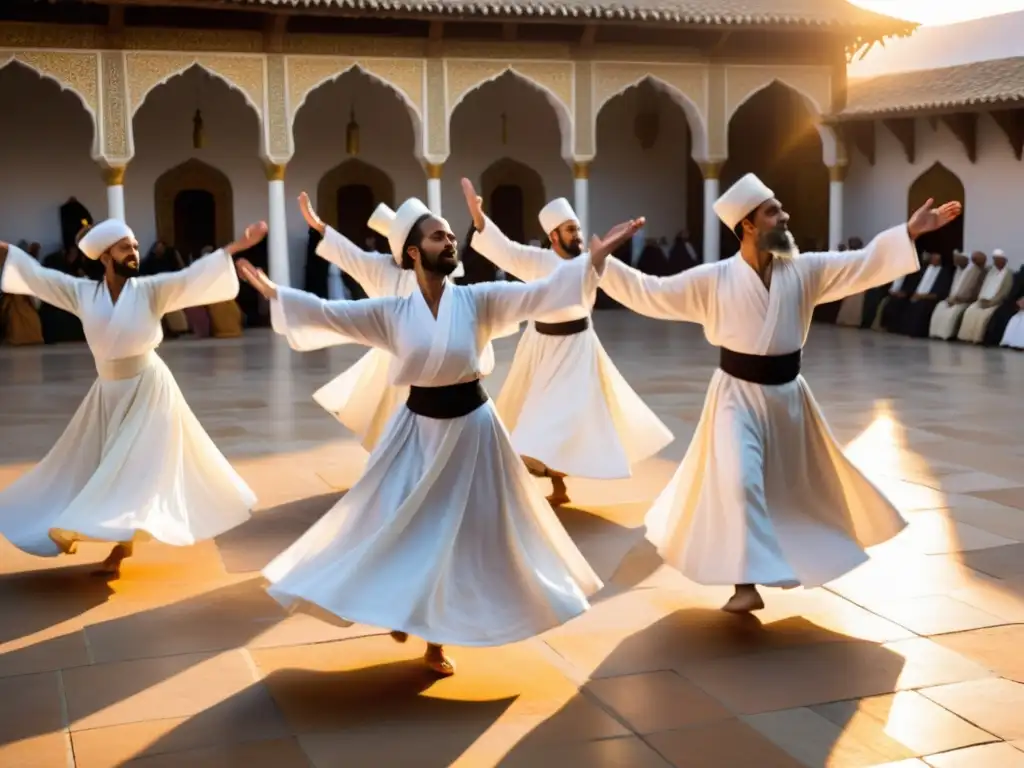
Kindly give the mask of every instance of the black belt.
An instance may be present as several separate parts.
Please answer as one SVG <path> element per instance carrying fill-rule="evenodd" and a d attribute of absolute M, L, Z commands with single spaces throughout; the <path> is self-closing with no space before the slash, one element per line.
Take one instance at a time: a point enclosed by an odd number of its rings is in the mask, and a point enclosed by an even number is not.
<path fill-rule="evenodd" d="M 418 415 L 434 419 L 453 419 L 468 415 L 488 401 L 488 396 L 479 379 L 464 383 L 435 387 L 425 387 L 411 386 L 406 404 L 409 410 Z"/>
<path fill-rule="evenodd" d="M 554 336 L 567 336 L 574 335 L 585 332 L 590 326 L 589 317 L 584 317 L 574 320 L 557 323 L 543 323 L 535 321 L 534 326 L 537 332 L 543 335 Z"/>
<path fill-rule="evenodd" d="M 796 379 L 800 375 L 802 350 L 780 356 L 764 356 L 739 353 L 722 347 L 720 351 L 719 367 L 726 373 L 735 378 L 752 383 L 768 386 L 786 384 Z"/>

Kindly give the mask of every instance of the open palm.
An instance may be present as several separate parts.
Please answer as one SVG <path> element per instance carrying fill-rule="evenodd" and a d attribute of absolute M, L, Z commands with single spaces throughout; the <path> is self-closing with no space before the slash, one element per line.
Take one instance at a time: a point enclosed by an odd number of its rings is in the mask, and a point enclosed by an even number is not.
<path fill-rule="evenodd" d="M 962 204 L 958 201 L 948 202 L 938 207 L 934 207 L 934 200 L 930 198 L 910 218 L 908 222 L 908 229 L 911 237 L 916 238 L 945 226 L 962 214 Z"/>

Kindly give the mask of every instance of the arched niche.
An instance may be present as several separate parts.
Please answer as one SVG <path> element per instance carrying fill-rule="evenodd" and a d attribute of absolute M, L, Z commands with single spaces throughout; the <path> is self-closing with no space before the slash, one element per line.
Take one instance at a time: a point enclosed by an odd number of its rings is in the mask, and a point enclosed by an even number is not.
<path fill-rule="evenodd" d="M 840 148 L 834 131 L 822 122 L 822 117 L 829 112 L 828 94 L 830 90 L 830 78 L 823 73 L 817 72 L 777 76 L 766 81 L 763 74 L 747 67 L 744 76 L 737 76 L 735 68 L 730 73 L 726 125 L 731 125 L 734 116 L 752 99 L 759 98 L 762 93 L 784 89 L 803 105 L 821 141 L 822 159 L 825 164 L 832 165 L 839 161 Z M 756 84 L 751 85 L 751 77 Z M 737 92 L 743 93 L 737 98 Z"/>
<path fill-rule="evenodd" d="M 551 68 L 561 66 L 557 64 L 546 65 L 525 63 L 514 65 L 503 64 L 499 62 L 454 62 L 449 62 L 448 81 L 449 108 L 447 124 L 448 146 L 450 151 L 450 136 L 454 117 L 465 100 L 489 86 L 502 81 L 514 80 L 527 86 L 541 95 L 550 107 L 557 122 L 559 133 L 559 150 L 562 158 L 568 159 L 573 156 L 574 136 L 574 123 L 570 103 L 555 91 L 551 85 L 544 82 Z M 509 105 L 511 113 L 516 105 Z M 568 76 L 571 83 L 571 69 Z"/>
<path fill-rule="evenodd" d="M 537 218 L 537 214 L 546 202 L 543 179 L 537 171 L 518 161 L 505 157 L 493 163 L 482 173 L 480 187 L 486 210 L 497 226 L 509 237 L 520 242 L 527 242 L 531 240 L 542 240 L 546 237 Z"/>
<path fill-rule="evenodd" d="M 195 69 L 219 81 L 242 96 L 248 107 L 252 109 L 261 125 L 263 117 L 264 75 L 262 63 L 258 57 L 200 56 L 181 54 L 165 54 L 133 53 L 126 55 L 129 99 L 129 115 L 133 119 L 152 92 L 172 80 L 184 75 L 191 75 Z"/>
<path fill-rule="evenodd" d="M 395 196 L 394 183 L 390 176 L 380 168 L 356 158 L 344 161 L 330 170 L 321 177 L 317 187 L 316 210 L 326 223 L 340 231 L 358 244 L 362 244 L 356 232 L 348 232 L 338 224 L 344 218 L 339 208 L 339 202 L 345 189 L 364 188 L 368 190 L 373 202 L 365 217 L 360 214 L 363 228 L 374 206 L 382 202 L 393 208 L 395 207 Z"/>
<path fill-rule="evenodd" d="M 702 245 L 703 201 L 703 178 L 695 158 L 702 155 L 705 132 L 701 118 L 688 98 L 656 78 L 647 75 L 601 102 L 595 123 L 595 155 L 590 168 L 592 188 L 590 203 L 591 229 L 601 231 L 626 217 L 644 214 L 647 218 L 646 234 L 650 237 L 672 239 L 685 229 L 698 250 Z M 628 197 L 613 192 L 623 189 L 630 189 Z"/>
<path fill-rule="evenodd" d="M 234 234 L 233 205 L 233 194 L 230 180 L 223 172 L 204 162 L 193 158 L 163 173 L 156 181 L 154 187 L 154 202 L 156 215 L 157 237 L 166 243 L 173 245 L 184 254 L 199 255 L 197 251 L 205 245 L 219 246 L 232 241 Z M 197 242 L 179 243 L 185 223 L 181 218 L 190 214 L 184 205 L 186 201 L 202 207 L 205 216 L 205 208 L 212 203 L 213 232 L 214 242 L 201 245 Z"/>
<path fill-rule="evenodd" d="M 352 107 L 364 112 L 369 107 L 375 106 L 380 99 L 392 97 L 400 104 L 409 119 L 413 136 L 413 153 L 418 159 L 424 155 L 422 105 L 419 91 L 422 91 L 423 61 L 412 59 L 389 62 L 388 67 L 393 70 L 388 78 L 371 63 L 362 64 L 351 60 L 328 57 L 288 57 L 289 89 L 289 128 L 294 134 L 296 121 L 312 95 L 335 86 L 341 86 L 342 90 L 349 90 L 346 85 L 362 82 L 357 91 L 365 91 L 368 84 L 371 96 L 355 98 L 361 103 L 350 103 L 344 107 L 344 118 L 341 122 L 346 124 Z"/>
<path fill-rule="evenodd" d="M 828 243 L 829 171 L 823 160 L 822 135 L 819 131 L 819 117 L 809 106 L 807 96 L 776 80 L 747 97 L 733 114 L 728 124 L 728 155 L 721 171 L 720 185 L 723 191 L 749 171 L 758 175 L 773 191 L 791 217 L 790 226 L 801 250 L 826 250 Z M 735 254 L 737 242 L 733 234 L 723 227 L 721 235 L 722 258 Z"/>
<path fill-rule="evenodd" d="M 33 75 L 40 79 L 57 85 L 61 91 L 72 94 L 88 116 L 91 128 L 90 144 L 94 147 L 98 144 L 97 115 L 98 103 L 98 86 L 97 63 L 94 54 L 46 52 L 16 52 L 8 53 L 0 52 L 0 71 L 22 71 Z M 59 73 L 67 73 L 63 77 Z"/>
<path fill-rule="evenodd" d="M 917 238 L 916 243 L 919 252 L 926 251 L 940 253 L 949 258 L 954 250 L 964 250 L 964 221 L 966 213 L 965 187 L 959 177 L 944 165 L 936 162 L 913 181 L 908 190 L 907 213 L 908 217 L 930 199 L 934 200 L 936 205 L 955 200 L 964 202 L 964 213 L 952 222 L 939 230 Z"/>

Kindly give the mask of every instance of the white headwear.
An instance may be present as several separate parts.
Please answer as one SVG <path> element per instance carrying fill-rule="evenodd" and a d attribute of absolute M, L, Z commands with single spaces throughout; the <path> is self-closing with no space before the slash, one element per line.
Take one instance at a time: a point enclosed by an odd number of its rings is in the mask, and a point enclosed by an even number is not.
<path fill-rule="evenodd" d="M 134 237 L 133 231 L 121 220 L 112 218 L 95 225 L 88 232 L 78 243 L 79 250 L 89 259 L 96 260 L 112 246 L 122 239 Z"/>
<path fill-rule="evenodd" d="M 753 173 L 748 173 L 742 177 L 717 199 L 713 207 L 715 212 L 723 223 L 732 230 L 751 212 L 764 202 L 774 197 L 774 192 L 769 188 Z"/>
<path fill-rule="evenodd" d="M 993 257 L 1005 257 L 1005 256 L 1004 252 L 1000 249 L 995 249 L 993 252 Z"/>
<path fill-rule="evenodd" d="M 544 232 L 546 235 L 555 230 L 564 223 L 571 221 L 578 223 L 578 218 L 574 210 L 566 198 L 561 197 L 551 201 L 541 209 L 538 218 Z"/>
<path fill-rule="evenodd" d="M 401 265 L 403 258 L 403 248 L 413 226 L 421 217 L 431 214 L 430 209 L 417 198 L 409 198 L 399 207 L 397 212 L 393 211 L 384 203 L 379 204 L 370 217 L 367 223 L 369 227 L 379 234 L 387 238 L 393 257 L 397 264 Z"/>

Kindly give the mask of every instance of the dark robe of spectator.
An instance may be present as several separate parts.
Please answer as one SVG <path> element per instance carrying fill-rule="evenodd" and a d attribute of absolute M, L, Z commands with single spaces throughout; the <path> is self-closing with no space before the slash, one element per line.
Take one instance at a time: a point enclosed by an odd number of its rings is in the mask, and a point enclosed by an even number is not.
<path fill-rule="evenodd" d="M 497 270 L 494 264 L 472 247 L 471 242 L 476 231 L 472 223 L 461 245 L 460 260 L 463 265 L 464 275 L 456 280 L 456 284 L 465 285 L 494 281 L 497 277 Z"/>
<path fill-rule="evenodd" d="M 929 333 L 931 317 L 938 303 L 948 298 L 952 285 L 955 273 L 955 267 L 951 255 L 943 255 L 933 254 L 933 263 L 941 267 L 941 271 L 926 294 L 916 294 L 912 296 L 903 318 L 903 323 L 900 331 L 905 335 L 915 338 L 927 338 Z M 921 286 L 919 282 L 918 291 Z"/>
<path fill-rule="evenodd" d="M 617 302 L 600 289 L 598 289 L 594 307 L 596 309 L 623 309 L 622 305 Z M 631 241 L 627 240 L 613 254 L 614 257 L 625 264 L 631 265 L 632 250 L 633 246 Z"/>
<path fill-rule="evenodd" d="M 898 332 L 901 326 L 906 311 L 921 279 L 931 255 L 926 253 L 922 268 L 916 272 L 905 276 L 897 288 L 897 281 L 892 284 L 881 308 L 881 316 L 879 320 L 880 328 L 890 332 Z"/>
<path fill-rule="evenodd" d="M 270 323 L 270 312 L 269 303 L 249 285 L 243 281 L 238 294 L 237 302 L 244 315 L 246 328 L 268 327 Z M 256 267 L 265 271 L 269 271 L 269 254 L 266 238 L 248 250 L 236 254 L 236 258 L 245 258 Z"/>
<path fill-rule="evenodd" d="M 97 280 L 102 276 L 102 265 L 89 263 L 76 246 L 76 238 L 79 232 L 87 226 L 91 226 L 95 222 L 86 208 L 72 196 L 66 203 L 60 206 L 59 217 L 63 249 L 46 256 L 42 261 L 43 266 L 57 270 L 76 277 L 90 277 Z M 50 344 L 86 340 L 81 322 L 75 315 L 48 304 L 40 303 L 39 314 L 45 343 Z"/>
<path fill-rule="evenodd" d="M 669 251 L 667 270 L 668 275 L 677 274 L 692 268 L 700 263 L 700 259 L 696 251 L 690 242 L 688 232 L 683 229 L 676 237 Z"/>
<path fill-rule="evenodd" d="M 1010 292 L 1007 298 L 996 310 L 991 317 L 985 331 L 982 341 L 983 346 L 995 347 L 999 346 L 1007 327 L 1012 319 L 1020 310 L 1018 303 L 1024 296 L 1024 265 L 1018 269 L 1015 275 Z"/>
<path fill-rule="evenodd" d="M 662 248 L 653 240 L 648 240 L 643 249 L 637 262 L 636 267 L 639 271 L 652 276 L 663 277 L 668 274 L 668 260 Z"/>
<path fill-rule="evenodd" d="M 329 262 L 316 254 L 316 250 L 322 239 L 320 231 L 309 227 L 307 237 L 306 256 L 304 280 L 304 290 L 317 296 L 325 299 L 329 298 L 328 285 Z"/>

